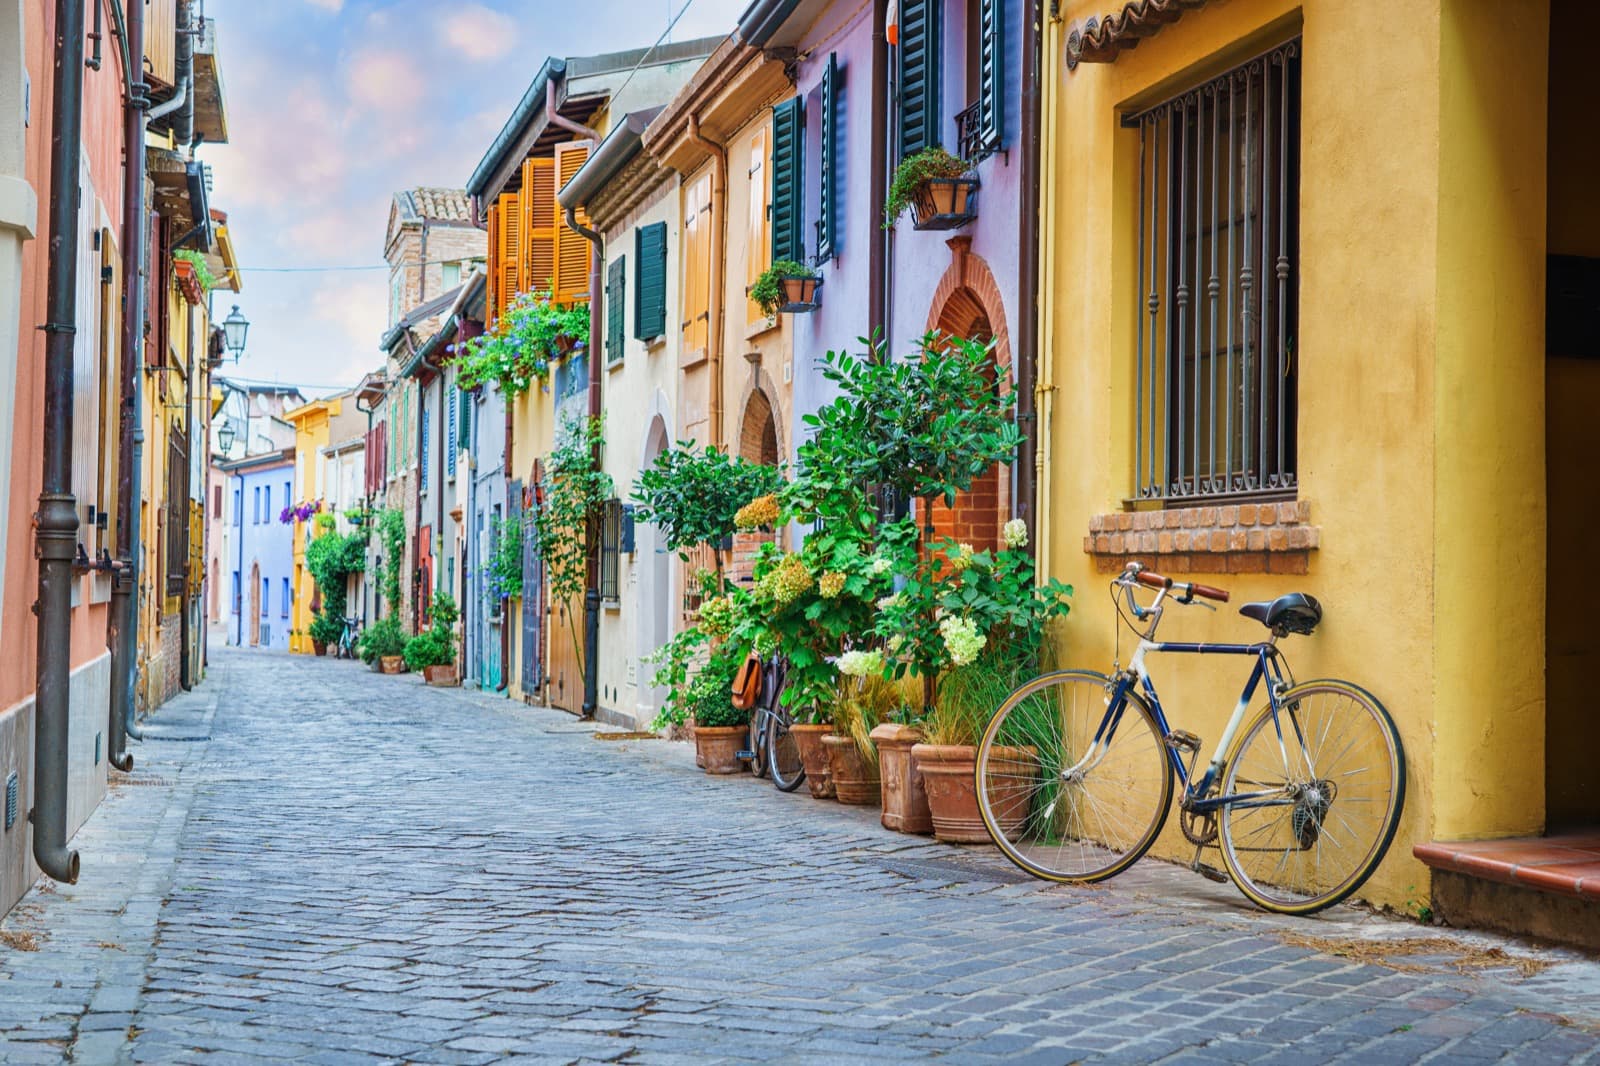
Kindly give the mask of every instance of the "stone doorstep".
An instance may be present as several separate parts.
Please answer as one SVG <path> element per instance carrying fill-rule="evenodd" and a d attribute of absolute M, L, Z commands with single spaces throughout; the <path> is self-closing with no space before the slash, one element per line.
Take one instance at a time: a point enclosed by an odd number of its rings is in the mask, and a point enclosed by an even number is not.
<path fill-rule="evenodd" d="M 1412 850 L 1416 858 L 1432 868 L 1527 889 L 1600 901 L 1600 828 L 1538 837 L 1416 844 Z"/>

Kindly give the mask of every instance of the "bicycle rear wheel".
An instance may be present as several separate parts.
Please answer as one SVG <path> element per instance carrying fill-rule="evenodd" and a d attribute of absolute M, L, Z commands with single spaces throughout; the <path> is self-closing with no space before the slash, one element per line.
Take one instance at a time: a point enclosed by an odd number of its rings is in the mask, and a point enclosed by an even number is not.
<path fill-rule="evenodd" d="M 751 771 L 757 778 L 766 778 L 768 771 L 768 761 L 766 750 L 768 711 L 758 706 L 752 715 L 747 727 L 748 737 L 748 749 L 751 753 L 750 762 Z"/>
<path fill-rule="evenodd" d="M 1117 714 L 1108 705 L 1109 678 L 1091 671 L 1063 671 L 1038 677 L 1015 690 L 998 709 L 978 748 L 976 778 L 980 813 L 994 842 L 1014 864 L 1043 879 L 1065 882 L 1093 882 L 1112 877 L 1136 861 L 1153 844 L 1170 811 L 1174 778 L 1162 734 L 1145 702 L 1131 690 Z"/>
<path fill-rule="evenodd" d="M 784 792 L 793 792 L 805 779 L 805 772 L 800 757 L 797 743 L 790 730 L 791 717 L 788 711 L 780 705 L 774 708 L 767 717 L 765 741 L 764 746 L 768 771 L 775 787 Z"/>
<path fill-rule="evenodd" d="M 1222 807 L 1218 824 L 1222 858 L 1240 891 L 1263 909 L 1299 916 L 1316 912 L 1343 900 L 1360 887 L 1380 863 L 1396 831 L 1405 798 L 1405 763 L 1400 738 L 1386 709 L 1368 692 L 1344 681 L 1324 680 L 1298 685 L 1280 697 L 1280 711 L 1275 717 L 1269 705 L 1253 721 L 1232 755 L 1222 794 L 1240 797 Z"/>

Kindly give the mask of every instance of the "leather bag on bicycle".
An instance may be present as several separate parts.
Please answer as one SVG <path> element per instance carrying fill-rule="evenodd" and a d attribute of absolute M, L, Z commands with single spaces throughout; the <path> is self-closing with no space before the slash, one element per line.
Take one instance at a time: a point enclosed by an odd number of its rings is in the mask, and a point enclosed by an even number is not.
<path fill-rule="evenodd" d="M 734 707 L 740 710 L 750 710 L 756 707 L 761 696 L 763 683 L 763 662 L 760 656 L 752 650 L 738 669 L 732 684 L 731 700 Z"/>

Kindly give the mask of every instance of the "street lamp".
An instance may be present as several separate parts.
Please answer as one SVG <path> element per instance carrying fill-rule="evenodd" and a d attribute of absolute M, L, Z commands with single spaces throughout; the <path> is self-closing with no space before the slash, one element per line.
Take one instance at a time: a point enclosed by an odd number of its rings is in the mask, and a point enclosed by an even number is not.
<path fill-rule="evenodd" d="M 225 457 L 231 453 L 231 446 L 236 436 L 236 431 L 229 419 L 224 418 L 217 431 L 218 442 L 222 453 Z"/>
<path fill-rule="evenodd" d="M 238 305 L 233 305 L 232 309 L 222 324 L 225 337 L 225 347 L 237 362 L 244 351 L 249 323 L 240 311 Z"/>

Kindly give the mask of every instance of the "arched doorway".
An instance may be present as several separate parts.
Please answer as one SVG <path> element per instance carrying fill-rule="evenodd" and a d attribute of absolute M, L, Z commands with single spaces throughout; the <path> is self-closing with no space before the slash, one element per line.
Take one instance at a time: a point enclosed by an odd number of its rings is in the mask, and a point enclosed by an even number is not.
<path fill-rule="evenodd" d="M 771 400 L 762 389 L 756 388 L 750 395 L 747 401 L 741 425 L 739 445 L 739 454 L 746 459 L 764 465 L 776 466 L 779 461 L 778 435 L 775 414 Z"/>
<path fill-rule="evenodd" d="M 260 569 L 259 563 L 253 562 L 250 573 L 249 600 L 249 644 L 253 647 L 259 645 L 260 641 L 261 617 L 262 611 Z"/>
<path fill-rule="evenodd" d="M 668 550 L 656 525 L 640 523 L 636 531 L 640 564 L 640 608 L 637 613 L 636 660 L 639 664 L 639 683 L 637 687 L 638 716 L 641 723 L 652 719 L 665 697 L 665 690 L 648 684 L 654 669 L 642 661 L 665 645 L 671 636 L 673 603 L 672 566 L 673 553 Z M 670 445 L 671 439 L 664 418 L 658 413 L 653 419 L 647 432 L 639 469 L 647 470 Z"/>
<path fill-rule="evenodd" d="M 953 508 L 938 500 L 933 507 L 933 525 L 936 538 L 950 538 L 979 550 L 994 549 L 999 546 L 1001 528 L 1010 516 L 1010 486 L 1007 466 L 996 464 L 977 479 L 968 491 L 958 494 Z M 995 318 L 974 289 L 962 283 L 946 294 L 941 307 L 937 306 L 933 328 L 943 335 L 995 346 L 995 359 L 988 367 L 992 387 L 998 389 L 1009 373 L 1009 366 L 1000 362 Z M 1004 322 L 1001 318 L 997 325 L 1003 330 Z"/>

